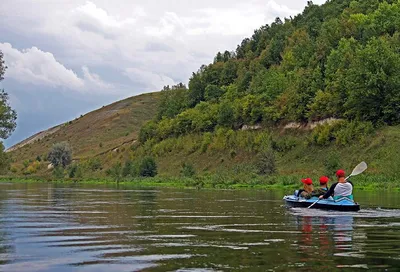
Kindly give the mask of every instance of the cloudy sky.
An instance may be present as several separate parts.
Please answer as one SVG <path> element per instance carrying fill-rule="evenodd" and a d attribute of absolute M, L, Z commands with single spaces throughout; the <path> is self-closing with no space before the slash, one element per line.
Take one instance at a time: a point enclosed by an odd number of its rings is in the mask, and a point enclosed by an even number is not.
<path fill-rule="evenodd" d="M 243 38 L 251 36 L 254 30 L 265 24 L 273 22 L 276 17 L 284 18 L 301 12 L 306 4 L 307 0 L 201 0 L 90 0 L 0 0 L 0 50 L 3 52 L 8 69 L 0 86 L 9 93 L 11 104 L 18 114 L 17 129 L 4 143 L 8 147 L 33 134 L 120 99 L 146 92 L 158 91 L 164 86 L 180 82 L 187 83 L 192 72 L 197 70 L 201 64 L 210 64 L 217 51 L 234 50 Z M 322 4 L 325 0 L 314 0 L 314 4 Z"/>

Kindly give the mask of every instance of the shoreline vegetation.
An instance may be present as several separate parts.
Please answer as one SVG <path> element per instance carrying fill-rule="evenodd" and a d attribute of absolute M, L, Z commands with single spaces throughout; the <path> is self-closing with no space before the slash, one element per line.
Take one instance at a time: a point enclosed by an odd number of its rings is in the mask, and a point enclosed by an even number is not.
<path fill-rule="evenodd" d="M 43 183 L 66 184 L 119 185 L 123 186 L 136 187 L 174 188 L 201 189 L 246 189 L 271 190 L 269 189 L 292 190 L 301 188 L 300 176 L 281 176 L 275 175 L 267 178 L 261 177 L 244 181 L 222 180 L 221 177 L 212 177 L 208 176 L 187 178 L 188 177 L 154 177 L 144 178 L 122 179 L 119 181 L 107 178 L 70 179 L 60 179 L 45 177 L 8 177 L 4 176 L 0 177 L 0 183 L 10 182 L 21 183 Z M 387 177 L 380 175 L 364 175 L 361 177 L 353 177 L 352 180 L 356 190 L 369 191 L 400 191 L 400 178 L 394 177 Z M 316 187 L 318 187 L 318 182 L 314 182 Z M 328 185 L 333 183 L 336 181 L 331 181 Z"/>

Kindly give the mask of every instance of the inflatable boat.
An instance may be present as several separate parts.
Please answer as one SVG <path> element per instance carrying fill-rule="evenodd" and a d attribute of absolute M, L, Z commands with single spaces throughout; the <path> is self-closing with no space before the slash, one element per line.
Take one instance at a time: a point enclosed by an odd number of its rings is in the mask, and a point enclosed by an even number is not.
<path fill-rule="evenodd" d="M 288 206 L 293 207 L 300 207 L 307 208 L 311 205 L 317 201 L 319 202 L 311 207 L 312 209 L 316 208 L 317 209 L 331 210 L 338 211 L 360 211 L 360 205 L 345 197 L 337 200 L 334 200 L 331 196 L 327 199 L 322 199 L 318 201 L 318 197 L 313 197 L 309 199 L 302 198 L 295 195 L 288 195 L 283 198 Z"/>

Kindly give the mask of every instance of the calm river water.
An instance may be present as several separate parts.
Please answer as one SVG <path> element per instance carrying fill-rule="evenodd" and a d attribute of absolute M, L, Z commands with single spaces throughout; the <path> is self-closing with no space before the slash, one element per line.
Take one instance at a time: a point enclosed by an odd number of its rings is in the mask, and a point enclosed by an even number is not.
<path fill-rule="evenodd" d="M 283 191 L 232 191 L 161 189 L 140 189 L 75 185 L 33 184 L 14 184 L 0 183 L 0 271 L 361 271 L 369 269 L 376 271 L 400 271 L 400 209 L 400 194 L 356 192 L 356 196 L 362 207 L 361 212 L 353 213 L 325 212 L 316 210 L 288 209 L 282 204 Z"/>

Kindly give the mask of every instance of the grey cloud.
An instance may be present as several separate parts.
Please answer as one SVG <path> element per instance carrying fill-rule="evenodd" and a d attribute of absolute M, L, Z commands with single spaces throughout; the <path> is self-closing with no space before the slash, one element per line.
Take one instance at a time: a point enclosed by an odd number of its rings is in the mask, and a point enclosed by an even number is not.
<path fill-rule="evenodd" d="M 106 39 L 112 40 L 116 39 L 118 35 L 114 33 L 110 32 L 106 33 L 108 32 L 103 31 L 103 29 L 97 25 L 93 24 L 89 22 L 79 21 L 81 22 L 76 22 L 76 26 L 84 32 L 91 32 L 102 36 Z"/>
<path fill-rule="evenodd" d="M 175 50 L 171 47 L 165 44 L 158 42 L 148 42 L 145 47 L 144 50 L 150 52 L 174 52 Z"/>

